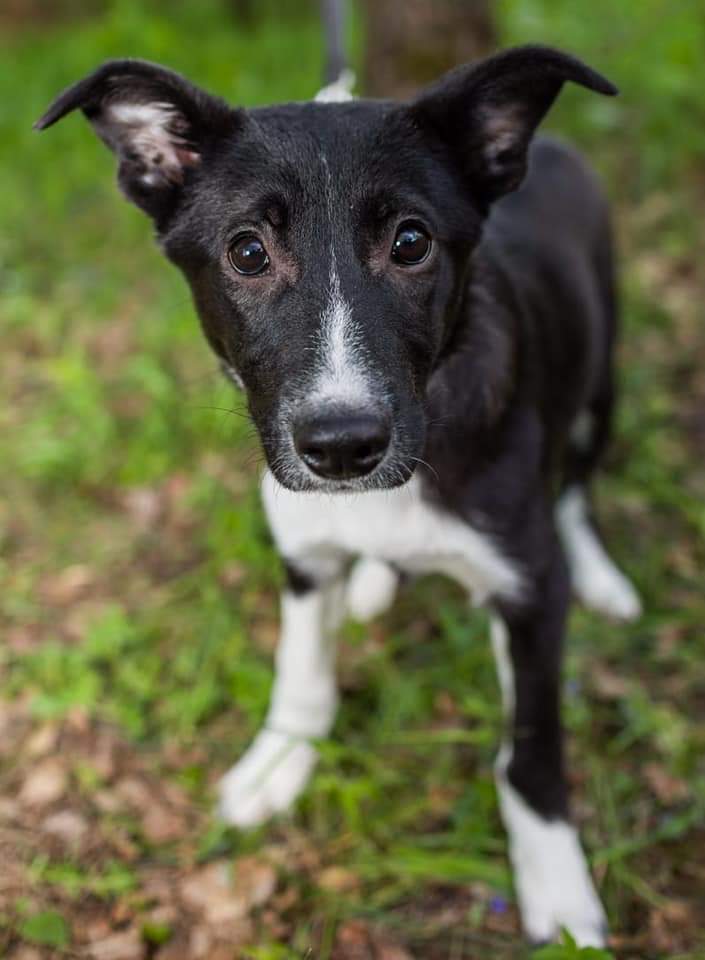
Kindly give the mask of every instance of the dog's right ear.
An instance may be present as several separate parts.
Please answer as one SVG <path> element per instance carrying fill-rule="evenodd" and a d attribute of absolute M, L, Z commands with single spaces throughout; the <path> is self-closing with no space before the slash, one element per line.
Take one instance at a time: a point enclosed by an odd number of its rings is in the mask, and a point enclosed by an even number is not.
<path fill-rule="evenodd" d="M 197 167 L 210 141 L 230 133 L 242 122 L 243 112 L 231 108 L 223 101 L 206 93 L 168 69 L 141 60 L 117 60 L 107 62 L 87 77 L 65 90 L 33 126 L 42 131 L 77 108 L 81 109 L 100 137 L 117 156 L 119 185 L 128 198 L 144 210 L 160 224 L 166 220 L 178 201 L 190 170 Z"/>

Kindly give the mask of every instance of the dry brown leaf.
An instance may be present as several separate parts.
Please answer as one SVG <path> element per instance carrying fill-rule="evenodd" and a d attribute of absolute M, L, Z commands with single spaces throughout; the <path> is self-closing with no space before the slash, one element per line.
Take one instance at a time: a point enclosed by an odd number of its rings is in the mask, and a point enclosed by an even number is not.
<path fill-rule="evenodd" d="M 186 824 L 183 818 L 160 803 L 155 803 L 144 815 L 141 822 L 142 833 L 150 843 L 157 844 L 170 842 L 184 835 L 186 831 Z"/>
<path fill-rule="evenodd" d="M 8 955 L 8 960 L 42 960 L 42 955 L 38 950 L 32 947 L 24 945 L 20 945 L 9 954 Z"/>
<path fill-rule="evenodd" d="M 138 529 L 144 531 L 157 522 L 163 512 L 164 506 L 164 497 L 159 491 L 150 487 L 134 487 L 124 493 L 121 499 L 122 505 L 129 517 Z"/>
<path fill-rule="evenodd" d="M 372 945 L 370 939 L 370 932 L 367 923 L 361 920 L 350 920 L 341 924 L 337 929 L 334 954 L 335 960 L 375 960 Z"/>
<path fill-rule="evenodd" d="M 690 789 L 686 781 L 669 773 L 661 764 L 651 763 L 644 767 L 644 777 L 658 800 L 666 806 L 674 805 L 687 799 L 690 794 Z"/>
<path fill-rule="evenodd" d="M 65 843 L 74 845 L 79 843 L 88 833 L 89 825 L 86 819 L 74 811 L 67 809 L 52 814 L 45 818 L 41 825 L 41 829 Z"/>
<path fill-rule="evenodd" d="M 115 793 L 127 804 L 139 812 L 145 812 L 150 809 L 154 801 L 154 797 L 152 792 L 144 781 L 134 776 L 122 778 L 115 786 Z"/>
<path fill-rule="evenodd" d="M 630 687 L 629 682 L 623 677 L 618 674 L 610 667 L 604 664 L 596 663 L 591 669 L 590 678 L 591 684 L 597 695 L 606 700 L 618 700 L 622 699 L 628 695 Z"/>
<path fill-rule="evenodd" d="M 359 887 L 360 881 L 358 876 L 352 871 L 346 868 L 338 866 L 331 866 L 321 871 L 316 877 L 319 887 L 330 892 L 337 893 L 342 893 L 351 891 Z"/>
<path fill-rule="evenodd" d="M 190 935 L 189 946 L 190 956 L 197 960 L 208 957 L 213 945 L 213 937 L 212 933 L 206 925 L 198 925 L 193 928 Z"/>
<path fill-rule="evenodd" d="M 210 864 L 186 877 L 180 884 L 180 895 L 186 906 L 201 913 L 210 925 L 243 919 L 248 913 L 248 901 L 241 894 L 236 895 L 231 883 L 229 864 L 221 861 Z"/>
<path fill-rule="evenodd" d="M 265 904 L 275 892 L 277 884 L 277 874 L 273 865 L 256 856 L 247 856 L 239 858 L 235 863 L 233 874 L 233 886 L 238 895 L 245 898 L 250 907 L 259 907 Z"/>
<path fill-rule="evenodd" d="M 376 960 L 414 960 L 413 955 L 404 948 L 396 944 L 388 943 L 384 943 L 379 945 L 377 949 Z"/>
<path fill-rule="evenodd" d="M 686 903 L 674 900 L 658 907 L 652 908 L 649 915 L 649 938 L 650 946 L 669 955 L 674 951 L 680 949 L 684 932 L 689 931 L 692 927 L 694 919 L 690 906 Z"/>
<path fill-rule="evenodd" d="M 57 758 L 49 758 L 44 760 L 32 769 L 22 785 L 19 795 L 20 802 L 29 806 L 41 807 L 50 805 L 60 799 L 66 792 L 68 785 L 68 774 L 62 762 Z"/>
<path fill-rule="evenodd" d="M 99 811 L 108 814 L 117 813 L 123 809 L 124 805 L 121 799 L 114 790 L 98 790 L 92 795 L 91 799 Z"/>
<path fill-rule="evenodd" d="M 106 938 L 92 943 L 88 949 L 88 956 L 93 960 L 141 960 L 146 954 L 146 949 L 139 932 L 135 928 L 126 931 L 114 934 Z"/>
<path fill-rule="evenodd" d="M 74 564 L 53 575 L 46 577 L 41 586 L 42 597 L 49 603 L 58 606 L 67 606 L 73 603 L 80 597 L 86 595 L 88 591 L 95 586 L 95 572 L 85 564 Z"/>
<path fill-rule="evenodd" d="M 56 724 L 49 723 L 42 726 L 30 735 L 24 746 L 24 750 L 27 756 L 33 758 L 44 756 L 55 749 L 59 735 L 59 730 Z"/>

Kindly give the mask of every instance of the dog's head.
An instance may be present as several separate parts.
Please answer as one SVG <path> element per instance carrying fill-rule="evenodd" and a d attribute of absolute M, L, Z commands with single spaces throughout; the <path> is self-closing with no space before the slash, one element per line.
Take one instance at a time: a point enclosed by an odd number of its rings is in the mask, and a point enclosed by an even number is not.
<path fill-rule="evenodd" d="M 160 66 L 133 60 L 109 62 L 62 94 L 36 125 L 42 130 L 79 107 L 118 159 L 118 179 L 123 192 L 154 220 L 162 248 L 188 277 L 206 336 L 228 372 L 243 386 L 272 471 L 280 482 L 293 489 L 353 490 L 391 487 L 406 482 L 424 448 L 426 387 L 453 335 L 471 254 L 490 203 L 522 183 L 531 136 L 566 80 L 609 94 L 616 92 L 610 83 L 575 58 L 547 48 L 524 46 L 456 70 L 409 103 L 358 100 L 344 103 L 305 102 L 252 110 L 234 109 Z"/>

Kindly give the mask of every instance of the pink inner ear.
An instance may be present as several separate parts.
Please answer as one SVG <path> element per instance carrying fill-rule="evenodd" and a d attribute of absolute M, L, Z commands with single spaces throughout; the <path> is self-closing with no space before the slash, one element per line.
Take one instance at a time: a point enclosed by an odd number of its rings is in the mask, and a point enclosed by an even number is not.
<path fill-rule="evenodd" d="M 200 161 L 200 155 L 190 146 L 186 137 L 186 121 L 171 104 L 162 102 L 145 103 L 127 102 L 116 102 L 109 105 L 96 125 L 100 134 L 108 143 L 111 148 L 121 153 L 136 155 L 145 167 L 145 171 L 141 178 L 146 185 L 157 186 L 163 180 L 173 183 L 180 183 L 183 179 L 184 168 L 196 166 Z"/>
<path fill-rule="evenodd" d="M 494 108 L 484 108 L 482 117 L 484 150 L 488 159 L 493 160 L 502 152 L 515 146 L 525 131 L 525 120 L 519 107 L 514 105 Z"/>

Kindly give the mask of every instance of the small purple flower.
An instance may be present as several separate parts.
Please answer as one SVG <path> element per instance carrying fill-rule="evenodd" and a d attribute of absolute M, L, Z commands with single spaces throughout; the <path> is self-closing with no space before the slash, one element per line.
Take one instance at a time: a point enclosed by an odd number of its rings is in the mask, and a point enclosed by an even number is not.
<path fill-rule="evenodd" d="M 494 914 L 504 914 L 508 908 L 508 901 L 500 895 L 495 895 L 490 899 L 489 906 L 490 912 Z"/>

